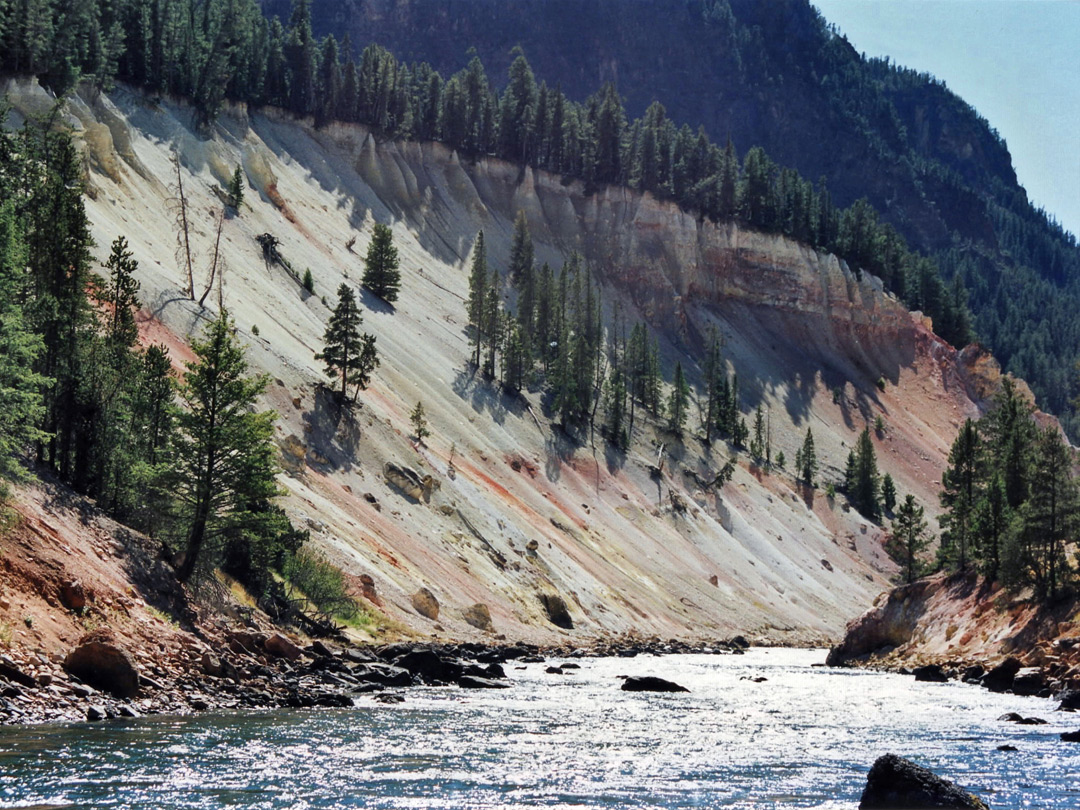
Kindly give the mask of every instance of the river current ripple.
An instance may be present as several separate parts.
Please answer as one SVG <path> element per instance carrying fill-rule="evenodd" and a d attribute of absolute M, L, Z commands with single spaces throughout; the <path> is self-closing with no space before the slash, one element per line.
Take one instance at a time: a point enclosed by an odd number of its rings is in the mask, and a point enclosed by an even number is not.
<path fill-rule="evenodd" d="M 678 656 L 580 660 L 581 669 L 561 676 L 545 673 L 546 665 L 506 666 L 515 686 L 505 691 L 464 691 L 455 687 L 406 690 L 404 704 L 381 705 L 364 696 L 356 709 L 201 715 L 118 722 L 0 729 L 0 807 L 129 808 L 270 808 L 286 810 L 325 808 L 828 808 L 855 808 L 873 759 L 889 751 L 906 756 L 976 792 L 994 808 L 1080 808 L 1080 744 L 1060 743 L 1059 732 L 1080 728 L 1080 716 L 1054 712 L 1052 701 L 989 693 L 970 685 L 916 683 L 906 676 L 811 667 L 825 658 L 821 650 L 751 649 L 745 656 Z M 618 675 L 657 674 L 688 686 L 690 694 L 663 695 L 621 692 Z M 1007 711 L 1044 717 L 1048 726 L 1019 726 L 996 719 Z M 1020 750 L 1009 753 L 996 750 L 1007 742 Z"/>

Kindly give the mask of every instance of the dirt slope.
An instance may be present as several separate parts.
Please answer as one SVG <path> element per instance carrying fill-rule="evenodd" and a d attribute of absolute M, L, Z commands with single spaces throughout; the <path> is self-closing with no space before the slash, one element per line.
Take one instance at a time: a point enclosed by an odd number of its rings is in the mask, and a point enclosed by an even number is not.
<path fill-rule="evenodd" d="M 894 569 L 882 551 L 880 530 L 818 492 L 804 493 L 786 472 L 765 475 L 741 460 L 733 481 L 717 493 L 703 493 L 685 472 L 716 473 L 730 451 L 641 426 L 626 458 L 597 443 L 572 444 L 543 414 L 538 396 L 510 399 L 468 373 L 464 309 L 469 255 L 477 230 L 484 228 L 493 265 L 504 266 L 516 211 L 526 211 L 540 260 L 559 265 L 570 250 L 580 250 L 603 283 L 605 300 L 637 311 L 660 334 L 666 362 L 680 358 L 699 375 L 689 358 L 713 324 L 725 335 L 725 356 L 741 380 L 744 410 L 768 408 L 774 447 L 791 461 L 808 425 L 814 430 L 824 480 L 837 480 L 857 433 L 881 415 L 886 429 L 875 439 L 882 469 L 933 511 L 937 481 L 959 420 L 976 413 L 970 367 L 869 278 L 860 279 L 836 260 L 781 238 L 699 221 L 671 205 L 622 189 L 596 189 L 489 159 L 468 163 L 438 144 L 379 143 L 363 127 L 334 125 L 321 130 L 278 114 L 230 110 L 209 133 L 197 133 L 185 106 L 120 90 L 92 101 L 73 99 L 65 116 L 86 148 L 90 192 L 87 207 L 100 257 L 117 234 L 125 234 L 140 264 L 145 340 L 168 343 L 177 364 L 188 356 L 184 341 L 218 311 L 216 289 L 204 309 L 187 299 L 176 251 L 174 152 L 179 157 L 196 252 L 196 288 L 202 293 L 225 183 L 239 164 L 248 182 L 246 205 L 222 227 L 223 299 L 249 349 L 249 360 L 274 378 L 266 403 L 277 410 L 288 512 L 349 575 L 370 578 L 381 610 L 419 635 L 461 639 L 491 637 L 464 622 L 463 611 L 478 602 L 489 606 L 495 634 L 542 642 L 635 632 L 690 638 L 740 633 L 780 642 L 831 640 L 882 591 Z M 376 334 L 382 364 L 354 413 L 337 410 L 315 359 L 337 287 L 343 280 L 358 284 L 373 222 L 390 223 L 402 258 L 403 286 L 395 309 L 363 294 L 365 329 Z M 414 466 L 440 483 L 429 501 L 410 499 L 382 479 L 386 460 Z M 296 273 L 311 269 L 317 293 L 308 296 L 282 267 L 265 265 L 255 236 L 272 232 Z M 51 101 L 34 83 L 8 86 L 16 110 L 23 115 L 46 109 Z M 408 413 L 422 400 L 435 435 L 419 448 L 409 438 Z M 542 594 L 558 594 L 567 602 L 575 629 L 554 627 L 540 602 Z M 418 616 L 408 597 L 424 586 L 442 603 L 437 621 Z M 661 443 L 667 456 L 662 481 L 649 476 Z M 685 515 L 671 511 L 671 490 L 691 505 Z"/>

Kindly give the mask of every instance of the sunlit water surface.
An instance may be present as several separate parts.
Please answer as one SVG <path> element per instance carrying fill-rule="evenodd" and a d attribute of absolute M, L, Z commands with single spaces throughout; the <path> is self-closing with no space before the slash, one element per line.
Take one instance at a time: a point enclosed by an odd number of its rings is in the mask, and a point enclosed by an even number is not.
<path fill-rule="evenodd" d="M 0 807 L 158 808 L 511 808 L 855 807 L 874 758 L 889 751 L 907 756 L 978 793 L 995 808 L 1080 808 L 1080 745 L 1059 742 L 1059 732 L 1080 728 L 1080 716 L 1055 713 L 1051 701 L 993 694 L 969 685 L 915 683 L 911 677 L 810 667 L 825 658 L 822 651 L 753 649 L 743 656 L 682 656 L 582 660 L 577 674 L 549 675 L 544 665 L 506 666 L 515 686 L 507 691 L 465 691 L 455 687 L 408 690 L 403 705 L 364 704 L 354 709 L 208 715 L 93 724 L 0 729 Z M 691 694 L 662 695 L 621 692 L 617 675 L 658 674 L 691 688 Z M 1007 710 L 1047 718 L 1046 726 L 1019 726 L 996 720 Z M 1015 754 L 995 750 L 1004 742 L 1017 746 Z M 764 676 L 768 681 L 754 684 L 747 677 Z"/>

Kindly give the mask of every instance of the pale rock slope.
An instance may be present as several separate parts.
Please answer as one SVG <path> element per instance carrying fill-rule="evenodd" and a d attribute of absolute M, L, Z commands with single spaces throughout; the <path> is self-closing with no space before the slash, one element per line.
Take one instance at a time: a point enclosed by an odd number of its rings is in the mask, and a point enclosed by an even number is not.
<path fill-rule="evenodd" d="M 466 161 L 440 144 L 381 142 L 361 126 L 332 125 L 320 130 L 273 111 L 228 110 L 209 132 L 198 133 L 186 106 L 120 89 L 106 96 L 70 100 L 63 115 L 86 149 L 89 190 L 87 206 L 100 258 L 118 233 L 126 236 L 140 264 L 145 340 L 167 342 L 178 366 L 191 355 L 184 343 L 218 312 L 216 288 L 202 309 L 185 296 L 186 277 L 177 258 L 175 153 L 179 158 L 195 250 L 197 294 L 204 288 L 225 184 L 239 164 L 249 185 L 242 212 L 222 224 L 223 299 L 248 347 L 250 361 L 273 378 L 266 404 L 277 410 L 286 509 L 398 629 L 417 635 L 462 639 L 505 638 L 552 642 L 636 633 L 695 639 L 741 634 L 776 642 L 819 642 L 836 637 L 887 585 L 894 568 L 882 550 L 882 531 L 818 491 L 803 492 L 787 472 L 764 474 L 741 457 L 734 479 L 719 492 L 702 492 L 687 471 L 710 477 L 729 457 L 729 448 L 688 437 L 682 442 L 640 421 L 629 456 L 612 452 L 600 437 L 575 445 L 544 415 L 538 394 L 512 399 L 470 374 L 464 310 L 470 253 L 478 229 L 485 229 L 491 263 L 505 268 L 515 212 L 525 210 L 540 259 L 558 267 L 571 250 L 580 251 L 603 284 L 605 301 L 644 319 L 660 334 L 669 378 L 676 358 L 701 378 L 693 358 L 713 325 L 725 337 L 725 358 L 739 375 L 747 414 L 760 402 L 769 412 L 774 452 L 783 450 L 790 466 L 807 427 L 813 427 L 824 481 L 837 480 L 858 432 L 882 415 L 886 430 L 875 438 L 880 466 L 934 512 L 939 473 L 960 420 L 977 412 L 969 366 L 869 277 L 858 278 L 843 263 L 783 238 L 701 221 L 666 202 L 620 188 L 595 189 L 493 159 Z M 373 223 L 389 223 L 402 258 L 403 289 L 394 309 L 363 293 L 365 329 L 375 333 L 382 363 L 354 413 L 337 409 L 315 356 L 340 283 L 358 284 Z M 428 501 L 409 498 L 383 480 L 385 461 L 410 465 L 440 483 Z M 310 267 L 317 292 L 310 297 L 282 267 L 265 265 L 255 236 L 271 232 L 298 275 Z M 19 115 L 42 113 L 53 103 L 36 84 L 7 87 Z M 408 414 L 422 400 L 434 434 L 423 447 L 410 441 Z M 540 596 L 559 595 L 567 604 L 574 629 L 553 625 Z M 418 616 L 409 597 L 423 586 L 441 603 L 437 620 Z M 489 607 L 492 628 L 478 630 L 463 619 L 477 602 Z M 649 475 L 662 443 L 665 447 L 663 476 Z M 685 514 L 672 511 L 672 489 L 691 507 Z"/>

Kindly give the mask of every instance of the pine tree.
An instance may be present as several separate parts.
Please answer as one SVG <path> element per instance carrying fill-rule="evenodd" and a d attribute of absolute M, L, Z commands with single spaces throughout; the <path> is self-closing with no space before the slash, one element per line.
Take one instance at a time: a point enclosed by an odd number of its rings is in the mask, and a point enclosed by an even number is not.
<path fill-rule="evenodd" d="M 271 411 L 255 412 L 251 410 L 270 381 L 266 375 L 250 375 L 243 350 L 234 337 L 235 329 L 225 312 L 208 327 L 205 337 L 191 341 L 196 360 L 188 362 L 183 382 L 177 388 L 183 407 L 173 412 L 178 429 L 166 489 L 176 498 L 179 526 L 185 540 L 183 560 L 176 574 L 184 582 L 207 563 L 206 556 L 230 530 L 257 531 L 262 518 L 251 510 L 253 504 L 277 497 L 275 450 L 273 442 L 273 425 L 276 415 Z"/>
<path fill-rule="evenodd" d="M 112 244 L 110 255 L 103 267 L 106 271 L 106 277 L 99 290 L 98 299 L 107 306 L 108 323 L 106 331 L 106 340 L 109 345 L 125 352 L 135 345 L 138 337 L 135 314 L 139 306 L 138 295 L 140 284 L 134 277 L 138 264 L 130 250 L 125 237 L 119 235 Z"/>
<path fill-rule="evenodd" d="M 947 467 L 942 476 L 941 506 L 946 510 L 938 520 L 942 528 L 940 555 L 943 563 L 953 565 L 962 570 L 967 566 L 972 541 L 974 513 L 979 495 L 982 462 L 981 443 L 974 420 L 966 419 L 950 449 Z"/>
<path fill-rule="evenodd" d="M 233 173 L 228 190 L 228 204 L 233 208 L 239 210 L 243 202 L 244 194 L 244 179 L 241 167 L 238 165 Z"/>
<path fill-rule="evenodd" d="M 892 513 L 896 503 L 897 494 L 894 481 L 891 474 L 887 473 L 883 476 L 881 492 L 882 498 L 882 503 L 886 512 Z"/>
<path fill-rule="evenodd" d="M 418 401 L 416 406 L 410 414 L 410 421 L 413 427 L 413 434 L 419 443 L 423 443 L 424 439 L 431 435 L 426 418 L 425 410 L 421 401 Z"/>
<path fill-rule="evenodd" d="M 358 390 L 366 388 L 371 373 L 379 363 L 375 347 L 375 336 L 360 332 L 362 317 L 351 288 L 343 282 L 338 291 L 338 302 L 332 314 L 324 335 L 324 351 L 314 356 L 325 363 L 327 376 L 333 379 L 340 379 L 340 396 L 342 400 L 346 399 L 349 385 L 356 385 Z"/>
<path fill-rule="evenodd" d="M 306 268 L 302 280 L 302 286 L 305 291 L 310 294 L 314 294 L 314 280 L 310 268 Z"/>
<path fill-rule="evenodd" d="M 808 427 L 803 444 L 796 454 L 796 473 L 805 485 L 813 487 L 818 468 L 818 464 L 812 430 Z"/>
<path fill-rule="evenodd" d="M 534 251 L 532 241 L 524 211 L 519 209 L 516 217 L 508 269 L 509 279 L 519 289 L 528 275 L 532 273 L 534 258 Z"/>
<path fill-rule="evenodd" d="M 681 362 L 677 362 L 675 370 L 673 385 L 668 404 L 669 428 L 678 435 L 681 435 L 686 421 L 689 402 L 690 387 L 685 378 Z"/>
<path fill-rule="evenodd" d="M 361 283 L 374 294 L 391 304 L 397 299 L 400 286 L 399 258 L 397 249 L 394 245 L 392 231 L 388 226 L 378 223 L 374 227 L 373 235 L 365 259 L 365 270 Z"/>
<path fill-rule="evenodd" d="M 853 463 L 852 474 L 848 490 L 848 497 L 859 512 L 870 519 L 877 519 L 880 514 L 880 479 L 876 463 L 876 455 L 869 429 L 865 427 L 858 439 L 852 457 Z"/>
<path fill-rule="evenodd" d="M 755 413 L 752 436 L 749 447 L 750 453 L 756 462 L 761 462 L 765 457 L 766 432 L 764 414 L 761 406 L 758 404 Z"/>
<path fill-rule="evenodd" d="M 489 279 L 483 230 L 478 232 L 475 242 L 469 280 L 469 292 L 466 306 L 468 322 L 472 329 L 471 340 L 475 346 L 473 365 L 479 370 L 481 362 L 481 354 L 484 337 L 483 329 L 485 320 L 485 302 L 488 296 Z"/>
<path fill-rule="evenodd" d="M 0 202 L 0 403 L 4 403 L 0 410 L 0 498 L 5 493 L 4 480 L 19 480 L 25 477 L 25 471 L 19 461 L 20 456 L 35 442 L 44 441 L 45 435 L 38 427 L 44 414 L 41 390 L 49 381 L 33 369 L 44 348 L 41 338 L 30 329 L 24 317 L 20 302 L 24 297 L 25 246 L 16 225 L 10 201 Z"/>
<path fill-rule="evenodd" d="M 497 270 L 492 269 L 483 304 L 482 326 L 481 330 L 487 345 L 483 371 L 484 375 L 490 379 L 496 379 L 496 366 L 497 352 L 502 339 L 502 331 L 504 323 L 499 292 L 499 275 Z"/>
<path fill-rule="evenodd" d="M 1074 461 L 1073 454 L 1056 426 L 1050 426 L 1039 432 L 1032 465 L 1029 499 L 1021 509 L 1022 525 L 1022 554 L 1020 561 L 1039 598 L 1053 600 L 1070 572 L 1065 556 L 1065 546 L 1075 538 L 1080 520 L 1080 497 L 1072 473 Z"/>
<path fill-rule="evenodd" d="M 1015 514 L 1009 505 L 1006 490 L 1001 473 L 996 473 L 989 482 L 975 510 L 974 527 L 974 534 L 981 570 L 991 582 L 997 578 L 1001 570 L 1001 565 L 1004 547 L 1012 541 L 1016 528 Z"/>
<path fill-rule="evenodd" d="M 913 495 L 908 494 L 898 510 L 892 525 L 892 533 L 894 545 L 893 555 L 902 567 L 905 581 L 910 584 L 921 574 L 922 566 L 919 556 L 929 543 L 929 539 L 926 533 L 927 528 L 923 507 L 917 505 Z"/>

